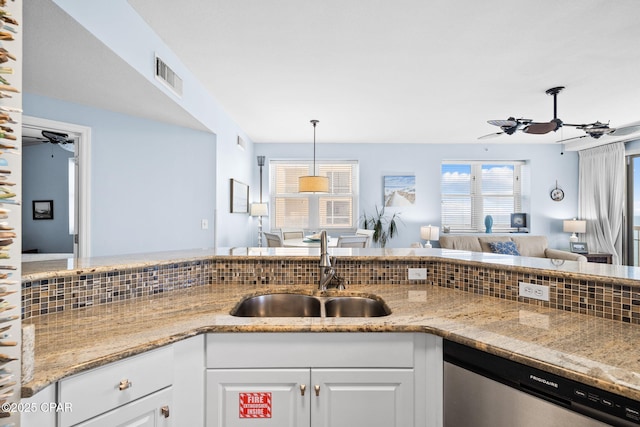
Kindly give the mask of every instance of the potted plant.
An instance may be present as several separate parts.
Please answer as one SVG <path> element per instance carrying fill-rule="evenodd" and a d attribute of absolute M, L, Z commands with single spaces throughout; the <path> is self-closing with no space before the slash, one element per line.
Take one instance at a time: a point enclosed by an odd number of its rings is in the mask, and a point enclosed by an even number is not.
<path fill-rule="evenodd" d="M 363 212 L 361 217 L 362 229 L 373 230 L 375 231 L 372 237 L 373 242 L 384 248 L 389 240 L 398 234 L 398 222 L 402 222 L 400 218 L 400 213 L 394 212 L 391 216 L 385 215 L 385 210 L 383 206 L 380 210 L 376 205 L 375 208 L 375 214 L 370 216 Z"/>

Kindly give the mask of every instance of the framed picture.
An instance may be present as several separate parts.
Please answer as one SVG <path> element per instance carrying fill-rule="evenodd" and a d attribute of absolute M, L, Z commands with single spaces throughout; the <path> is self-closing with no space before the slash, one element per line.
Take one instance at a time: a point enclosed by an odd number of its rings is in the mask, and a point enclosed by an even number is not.
<path fill-rule="evenodd" d="M 584 254 L 588 253 L 588 247 L 586 242 L 570 242 L 570 251 L 575 253 Z"/>
<path fill-rule="evenodd" d="M 526 213 L 512 213 L 510 218 L 511 228 L 526 228 L 527 226 L 527 217 Z"/>
<path fill-rule="evenodd" d="M 248 213 L 249 209 L 249 186 L 234 179 L 230 179 L 230 213 Z"/>
<path fill-rule="evenodd" d="M 53 213 L 54 215 L 53 208 L 53 200 L 34 200 L 32 202 L 33 220 L 51 220 L 54 218 Z"/>
<path fill-rule="evenodd" d="M 415 204 L 415 176 L 411 175 L 412 176 L 384 176 L 384 207 L 393 206 L 406 206 Z"/>

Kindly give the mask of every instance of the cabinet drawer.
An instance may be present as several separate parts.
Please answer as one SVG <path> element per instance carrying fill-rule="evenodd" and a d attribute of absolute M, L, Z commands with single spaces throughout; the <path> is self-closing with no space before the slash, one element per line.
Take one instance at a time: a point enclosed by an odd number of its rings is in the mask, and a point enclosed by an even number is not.
<path fill-rule="evenodd" d="M 61 412 L 60 417 L 60 427 L 66 427 L 88 419 L 166 387 L 173 383 L 173 348 L 169 346 L 155 350 L 101 367 L 63 380 L 59 382 L 59 402 L 71 403 L 73 410 L 69 412 Z M 120 386 L 122 382 L 122 391 Z"/>

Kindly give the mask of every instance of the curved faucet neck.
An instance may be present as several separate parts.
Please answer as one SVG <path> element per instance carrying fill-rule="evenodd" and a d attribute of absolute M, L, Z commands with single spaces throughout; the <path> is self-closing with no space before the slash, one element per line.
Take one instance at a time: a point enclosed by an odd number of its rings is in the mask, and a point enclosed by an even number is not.
<path fill-rule="evenodd" d="M 321 251 L 320 260 L 320 267 L 331 267 L 331 263 L 328 251 L 328 241 L 326 230 L 322 230 L 320 237 L 320 253 Z"/>

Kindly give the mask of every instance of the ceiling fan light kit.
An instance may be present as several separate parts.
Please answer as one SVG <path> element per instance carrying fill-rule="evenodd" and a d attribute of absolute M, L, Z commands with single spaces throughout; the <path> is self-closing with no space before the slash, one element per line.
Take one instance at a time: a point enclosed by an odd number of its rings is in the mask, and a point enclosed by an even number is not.
<path fill-rule="evenodd" d="M 517 119 L 510 117 L 506 120 L 488 120 L 488 123 L 501 128 L 501 132 L 494 133 L 478 137 L 482 139 L 498 136 L 502 134 L 512 135 L 518 130 L 528 134 L 541 135 L 556 131 L 565 126 L 569 126 L 584 131 L 586 135 L 561 140 L 557 142 L 563 142 L 588 137 L 598 139 L 603 136 L 610 135 L 620 136 L 634 133 L 640 131 L 640 125 L 633 125 L 616 128 L 609 127 L 609 123 L 602 123 L 598 121 L 590 123 L 576 124 L 569 124 L 564 122 L 558 118 L 557 109 L 557 95 L 566 87 L 562 86 L 558 86 L 546 90 L 545 93 L 553 97 L 553 119 L 548 122 L 535 122 L 529 119 Z"/>

